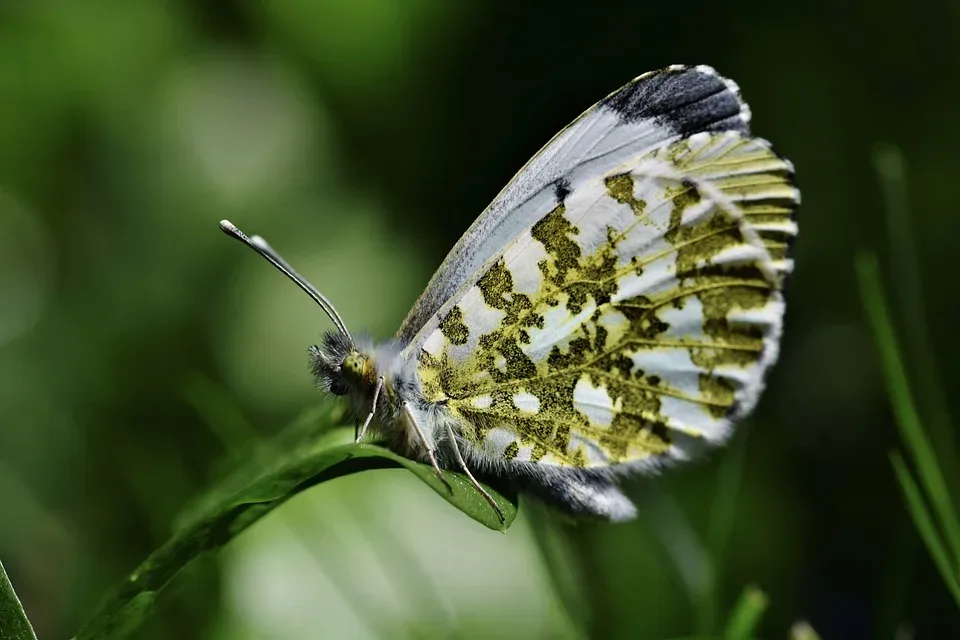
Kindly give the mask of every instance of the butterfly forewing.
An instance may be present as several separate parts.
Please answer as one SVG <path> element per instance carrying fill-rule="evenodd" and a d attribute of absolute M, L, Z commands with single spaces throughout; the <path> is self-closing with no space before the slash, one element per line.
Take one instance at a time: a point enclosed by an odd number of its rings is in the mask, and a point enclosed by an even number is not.
<path fill-rule="evenodd" d="M 436 326 L 429 326 L 445 303 L 465 286 L 472 286 L 479 270 L 521 232 L 536 222 L 552 206 L 556 191 L 608 172 L 619 165 L 659 147 L 701 131 L 747 133 L 750 113 L 740 98 L 737 86 L 708 67 L 673 66 L 644 74 L 591 107 L 544 146 L 514 177 L 477 219 L 450 252 L 408 315 L 396 337 L 416 348 Z"/>
<path fill-rule="evenodd" d="M 601 173 L 557 182 L 534 222 L 510 241 L 444 309 L 420 345 L 419 372 L 427 400 L 445 403 L 463 425 L 463 437 L 490 456 L 567 466 L 590 467 L 653 461 L 664 454 L 682 459 L 699 439 L 718 443 L 727 437 L 732 422 L 754 407 L 766 369 L 775 361 L 784 308 L 780 290 L 791 265 L 787 250 L 797 229 L 792 218 L 799 199 L 790 164 L 777 156 L 766 143 L 736 130 L 707 130 L 649 150 Z"/>

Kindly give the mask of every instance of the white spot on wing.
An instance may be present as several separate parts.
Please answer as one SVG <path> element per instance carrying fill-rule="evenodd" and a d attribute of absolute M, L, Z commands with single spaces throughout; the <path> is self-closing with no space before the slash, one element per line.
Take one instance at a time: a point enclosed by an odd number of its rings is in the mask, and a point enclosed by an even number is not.
<path fill-rule="evenodd" d="M 717 203 L 711 200 L 705 198 L 694 204 L 688 206 L 682 211 L 681 222 L 682 225 L 691 225 L 703 221 L 709 215 L 715 212 Z M 725 209 L 728 210 L 733 206 L 727 203 Z"/>
<path fill-rule="evenodd" d="M 516 435 L 509 430 L 499 427 L 488 430 L 484 444 L 484 448 L 488 454 L 497 457 L 501 457 L 509 444 L 517 440 Z"/>
<path fill-rule="evenodd" d="M 722 264 L 730 264 L 743 263 L 756 260 L 769 260 L 769 255 L 767 252 L 748 244 L 737 244 L 724 249 L 712 257 L 710 261 L 713 265 Z"/>
<path fill-rule="evenodd" d="M 704 372 L 702 368 L 692 362 L 688 348 L 676 348 L 658 347 L 656 348 L 641 348 L 625 354 L 632 359 L 633 367 L 633 372 L 642 371 L 645 376 L 657 376 L 670 388 L 688 397 L 695 398 L 700 397 L 699 380 L 699 375 Z"/>
<path fill-rule="evenodd" d="M 733 308 L 727 315 L 728 322 L 739 322 L 755 324 L 762 326 L 778 326 L 781 318 L 785 310 L 782 300 L 772 299 L 761 307 L 746 309 Z"/>
<path fill-rule="evenodd" d="M 483 395 L 479 396 L 476 396 L 471 399 L 471 403 L 475 408 L 480 409 L 486 409 L 492 406 L 492 397 L 489 395 Z"/>
<path fill-rule="evenodd" d="M 608 427 L 612 424 L 613 419 L 622 409 L 622 399 L 618 398 L 615 404 L 610 397 L 607 389 L 604 385 L 594 386 L 589 375 L 584 373 L 580 378 L 575 386 L 573 394 L 573 402 L 575 409 L 586 416 L 593 426 Z"/>
<path fill-rule="evenodd" d="M 527 392 L 519 392 L 514 395 L 512 399 L 516 408 L 522 411 L 530 413 L 536 413 L 539 411 L 540 405 L 539 399 L 534 395 Z"/>
<path fill-rule="evenodd" d="M 499 327 L 504 316 L 504 312 L 489 306 L 483 299 L 479 287 L 474 286 L 467 291 L 459 304 L 462 313 L 463 321 L 469 331 L 467 343 L 460 345 L 451 345 L 450 354 L 456 362 L 464 362 L 470 355 L 476 351 L 480 335 L 491 332 Z"/>
<path fill-rule="evenodd" d="M 534 240 L 529 229 L 522 232 L 507 249 L 504 255 L 504 261 L 512 277 L 514 291 L 531 296 L 535 295 L 543 285 L 542 275 L 538 266 L 539 262 L 547 258 L 546 250 L 542 244 Z"/>
<path fill-rule="evenodd" d="M 618 281 L 619 289 L 612 299 L 614 303 L 623 301 L 643 295 L 649 296 L 655 293 L 674 289 L 679 283 L 675 275 L 676 264 L 674 253 L 667 253 L 644 265 L 642 273 L 638 275 L 632 270 L 620 277 Z"/>
<path fill-rule="evenodd" d="M 520 461 L 529 461 L 531 458 L 533 449 L 533 445 L 519 446 L 519 450 L 515 460 Z"/>
<path fill-rule="evenodd" d="M 721 441 L 727 434 L 728 424 L 726 420 L 719 420 L 710 413 L 707 406 L 701 402 L 703 395 L 700 389 L 700 376 L 706 371 L 691 360 L 689 350 L 684 348 L 662 348 L 640 349 L 627 354 L 633 362 L 634 371 L 643 371 L 645 376 L 658 376 L 661 380 L 661 386 L 674 392 L 682 397 L 666 394 L 660 394 L 661 412 L 670 428 L 677 429 L 715 441 Z M 749 371 L 735 368 L 714 371 L 713 375 L 724 378 L 736 389 L 742 389 L 756 377 L 756 371 L 752 367 Z"/>
<path fill-rule="evenodd" d="M 576 187 L 567 198 L 564 216 L 579 232 L 568 237 L 580 247 L 582 255 L 592 255 L 608 242 L 608 226 L 617 229 L 624 229 L 635 220 L 636 216 L 628 205 L 619 203 L 608 194 L 602 178 L 593 178 Z"/>
<path fill-rule="evenodd" d="M 587 461 L 587 466 L 600 466 L 609 464 L 610 459 L 607 453 L 599 444 L 592 440 L 575 433 L 571 435 L 570 442 L 568 449 L 569 454 L 573 455 L 579 449 L 583 450 Z"/>
<path fill-rule="evenodd" d="M 440 357 L 442 353 L 444 345 L 446 341 L 441 331 L 437 330 L 432 332 L 422 346 L 423 350 L 435 357 Z"/>
<path fill-rule="evenodd" d="M 702 302 L 696 297 L 691 295 L 678 299 L 679 308 L 671 303 L 659 308 L 657 315 L 661 320 L 669 325 L 668 329 L 662 334 L 664 338 L 682 338 L 700 341 L 704 339 L 703 326 L 704 312 Z"/>
<path fill-rule="evenodd" d="M 459 305 L 463 314 L 463 319 L 469 330 L 471 336 L 487 333 L 499 327 L 504 315 L 503 311 L 491 307 L 483 300 L 481 290 L 477 287 L 472 287 L 466 294 Z"/>
<path fill-rule="evenodd" d="M 554 346 L 558 347 L 561 352 L 565 352 L 571 341 L 578 336 L 577 330 L 583 322 L 589 318 L 595 310 L 595 305 L 592 300 L 586 304 L 579 314 L 573 315 L 567 310 L 566 305 L 568 298 L 564 293 L 558 297 L 561 303 L 556 306 L 547 308 L 544 314 L 544 321 L 543 328 L 532 327 L 527 330 L 531 343 L 523 346 L 523 352 L 529 356 L 533 362 L 544 362 Z"/>
<path fill-rule="evenodd" d="M 597 322 L 599 326 L 604 328 L 607 332 L 606 345 L 614 345 L 619 343 L 630 326 L 630 322 L 623 313 L 612 307 L 604 307 Z"/>
<path fill-rule="evenodd" d="M 721 422 L 708 413 L 705 407 L 685 400 L 666 396 L 662 396 L 661 401 L 661 413 L 666 417 L 670 427 L 694 435 L 702 436 L 709 440 L 717 440 L 721 438 L 725 430 Z"/>

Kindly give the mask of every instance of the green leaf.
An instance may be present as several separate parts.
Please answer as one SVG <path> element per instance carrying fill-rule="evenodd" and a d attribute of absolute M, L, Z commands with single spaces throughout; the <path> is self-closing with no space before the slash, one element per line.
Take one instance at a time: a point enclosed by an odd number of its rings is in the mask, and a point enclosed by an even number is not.
<path fill-rule="evenodd" d="M 318 412 L 311 412 L 267 448 L 252 449 L 246 456 L 246 463 L 193 503 L 176 522 L 174 536 L 145 560 L 101 605 L 77 636 L 77 640 L 124 637 L 134 630 L 151 611 L 155 595 L 186 564 L 200 555 L 217 550 L 259 519 L 296 494 L 319 483 L 358 472 L 386 468 L 406 468 L 459 510 L 490 529 L 505 531 L 517 516 L 517 498 L 515 493 L 484 486 L 502 509 L 506 520 L 502 523 L 491 507 L 461 473 L 444 471 L 452 491 L 439 480 L 430 466 L 411 461 L 377 445 L 353 443 L 354 428 L 317 428 Z M 340 422 L 341 412 L 324 409 L 326 425 Z"/>
<path fill-rule="evenodd" d="M 763 592 L 755 587 L 747 586 L 741 595 L 729 619 L 724 635 L 724 640 L 748 640 L 754 637 L 755 631 L 761 617 L 768 605 L 768 598 Z"/>
<path fill-rule="evenodd" d="M 697 609 L 700 635 L 706 637 L 716 631 L 720 597 L 720 574 L 723 561 L 727 556 L 729 542 L 732 537 L 735 519 L 737 498 L 740 490 L 746 447 L 746 436 L 749 431 L 749 424 L 741 428 L 740 438 L 732 444 L 718 470 L 716 490 L 712 506 L 707 537 L 707 547 L 710 559 L 709 583 L 704 590 L 704 595 Z"/>
<path fill-rule="evenodd" d="M 889 308 L 886 304 L 875 258 L 871 256 L 861 257 L 857 265 L 863 299 L 881 356 L 885 376 L 903 439 L 917 465 L 926 496 L 899 453 L 891 454 L 891 460 L 909 512 L 916 528 L 958 605 L 960 601 L 957 574 L 960 569 L 960 524 L 948 488 L 957 489 L 955 442 L 948 406 L 938 374 L 926 321 L 919 260 L 912 232 L 905 160 L 901 151 L 893 145 L 881 144 L 874 149 L 873 161 L 886 206 L 891 269 L 896 297 L 895 310 L 902 323 L 906 357 L 899 352 Z M 891 621 L 902 608 L 902 604 L 883 608 Z M 913 380 L 919 401 L 919 411 L 907 381 Z M 902 601 L 902 588 L 889 591 L 892 597 Z M 921 425 L 920 413 L 926 418 Z M 928 505 L 932 500 L 933 515 Z"/>
<path fill-rule="evenodd" d="M 917 484 L 902 458 L 898 452 L 893 452 L 890 457 L 906 503 L 916 527 L 945 583 L 958 605 L 960 605 L 960 584 L 954 569 L 951 565 L 948 554 Z"/>
<path fill-rule="evenodd" d="M 910 337 L 906 342 L 910 378 L 915 381 L 918 392 L 919 405 L 926 417 L 925 424 L 928 433 L 938 452 L 940 465 L 948 476 L 955 473 L 956 466 L 954 458 L 955 442 L 949 409 L 939 377 L 927 323 L 920 264 L 911 223 L 913 217 L 910 212 L 905 159 L 898 147 L 882 143 L 874 149 L 873 161 L 885 203 L 890 262 L 897 314 L 901 322 L 902 335 Z"/>
<path fill-rule="evenodd" d="M 944 475 L 939 465 L 934 448 L 926 435 L 913 399 L 887 308 L 876 259 L 871 253 L 858 256 L 856 265 L 863 301 L 869 323 L 872 327 L 897 424 L 904 442 L 915 462 L 920 483 L 930 502 L 946 543 L 950 565 L 955 573 L 960 564 L 960 522 L 957 517 Z M 921 523 L 915 521 L 919 529 Z"/>
<path fill-rule="evenodd" d="M 36 637 L 26 615 L 1 563 L 0 564 L 0 640 L 36 640 Z"/>

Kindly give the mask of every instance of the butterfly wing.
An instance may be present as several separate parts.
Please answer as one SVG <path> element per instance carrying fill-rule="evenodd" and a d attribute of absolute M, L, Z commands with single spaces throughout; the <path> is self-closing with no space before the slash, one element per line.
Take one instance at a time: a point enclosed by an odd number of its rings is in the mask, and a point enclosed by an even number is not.
<path fill-rule="evenodd" d="M 426 398 L 443 403 L 461 421 L 463 436 L 478 452 L 496 458 L 582 468 L 655 463 L 663 459 L 688 457 L 697 442 L 721 443 L 734 423 L 752 409 L 761 391 L 765 372 L 776 361 L 784 307 L 781 289 L 792 264 L 787 252 L 797 228 L 793 218 L 800 199 L 790 163 L 777 156 L 765 141 L 749 137 L 740 128 L 720 129 L 663 137 L 670 141 L 626 158 L 602 171 L 577 173 L 547 199 L 535 197 L 523 204 L 537 209 L 524 217 L 533 223 L 515 233 L 426 325 L 416 358 Z"/>
<path fill-rule="evenodd" d="M 689 67 L 674 66 L 642 75 L 593 106 L 551 140 L 525 165 L 479 217 L 450 252 L 408 315 L 396 337 L 404 343 L 421 343 L 431 329 L 424 330 L 424 326 L 459 289 L 468 285 L 482 267 L 520 233 L 539 219 L 554 206 L 557 196 L 586 178 L 603 174 L 631 158 L 639 157 L 652 149 L 701 131 L 719 132 L 726 131 L 748 132 L 750 111 L 740 99 L 738 87 L 706 66 Z"/>

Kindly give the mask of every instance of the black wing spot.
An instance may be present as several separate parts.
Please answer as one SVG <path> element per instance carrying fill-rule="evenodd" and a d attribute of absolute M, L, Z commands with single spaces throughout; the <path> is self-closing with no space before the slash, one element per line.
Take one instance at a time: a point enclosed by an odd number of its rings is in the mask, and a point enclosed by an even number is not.
<path fill-rule="evenodd" d="M 601 104 L 615 111 L 623 122 L 636 122 L 643 119 L 654 118 L 673 129 L 680 135 L 685 137 L 697 132 L 706 131 L 718 132 L 732 130 L 748 134 L 749 127 L 744 115 L 744 103 L 733 89 L 719 76 L 708 71 L 685 67 L 659 70 L 635 80 L 604 100 Z"/>

